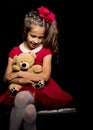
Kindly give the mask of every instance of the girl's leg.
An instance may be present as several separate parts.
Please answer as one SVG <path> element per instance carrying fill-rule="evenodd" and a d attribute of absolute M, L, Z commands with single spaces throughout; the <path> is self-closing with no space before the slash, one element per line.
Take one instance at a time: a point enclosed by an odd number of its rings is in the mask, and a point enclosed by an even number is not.
<path fill-rule="evenodd" d="M 24 118 L 24 113 L 25 109 L 28 104 L 33 104 L 34 102 L 34 97 L 28 92 L 26 91 L 22 91 L 18 93 L 15 98 L 14 105 L 13 109 L 12 109 L 10 117 L 10 126 L 9 130 L 19 130 L 19 129 Z"/>
<path fill-rule="evenodd" d="M 24 130 L 36 130 L 36 124 L 35 126 L 36 120 L 36 109 L 34 105 L 32 104 L 31 104 L 27 105 L 27 107 L 25 108 L 24 117 Z"/>

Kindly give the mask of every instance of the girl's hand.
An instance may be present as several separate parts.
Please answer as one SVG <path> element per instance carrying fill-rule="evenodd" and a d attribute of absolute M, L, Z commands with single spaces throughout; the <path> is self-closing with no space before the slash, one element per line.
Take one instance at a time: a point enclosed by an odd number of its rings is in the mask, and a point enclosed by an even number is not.
<path fill-rule="evenodd" d="M 13 72 L 11 73 L 10 73 L 7 79 L 8 79 L 9 82 L 11 80 L 18 77 L 18 72 Z"/>
<path fill-rule="evenodd" d="M 9 82 L 9 83 L 13 83 L 23 85 L 30 85 L 30 86 L 34 85 L 34 82 L 27 78 L 13 78 L 15 79 L 11 79 Z"/>
<path fill-rule="evenodd" d="M 29 72 L 27 71 L 23 72 L 25 71 L 20 71 L 16 74 L 18 74 L 18 77 L 24 78 L 29 80 L 30 81 L 36 82 L 43 79 L 41 77 L 40 74 L 36 74 L 33 72 Z"/>
<path fill-rule="evenodd" d="M 24 85 L 31 85 L 31 87 L 34 83 L 34 82 L 27 78 L 17 78 L 18 80 L 16 81 L 20 81 L 17 83 Z"/>

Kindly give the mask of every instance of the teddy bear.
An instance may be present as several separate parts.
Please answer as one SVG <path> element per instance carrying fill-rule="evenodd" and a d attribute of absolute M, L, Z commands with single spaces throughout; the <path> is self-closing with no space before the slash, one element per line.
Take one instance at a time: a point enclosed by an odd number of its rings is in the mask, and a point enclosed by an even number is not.
<path fill-rule="evenodd" d="M 21 54 L 14 56 L 13 63 L 13 71 L 16 72 L 22 70 L 23 71 L 27 71 L 31 72 L 38 73 L 42 72 L 42 66 L 40 65 L 34 65 L 35 60 L 36 56 L 35 53 L 21 53 Z M 10 91 L 14 94 L 15 94 L 20 90 L 22 86 L 18 84 L 12 83 L 11 83 L 8 88 L 9 88 Z M 41 80 L 37 82 L 33 85 L 32 86 L 37 89 L 38 89 L 42 88 L 45 84 L 44 80 Z"/>

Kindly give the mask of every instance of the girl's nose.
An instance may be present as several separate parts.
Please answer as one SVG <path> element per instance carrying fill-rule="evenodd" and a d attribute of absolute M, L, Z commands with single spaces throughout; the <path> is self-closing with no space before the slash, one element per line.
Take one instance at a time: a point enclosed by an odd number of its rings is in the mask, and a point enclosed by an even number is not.
<path fill-rule="evenodd" d="M 38 38 L 35 38 L 34 41 L 34 43 L 38 43 Z"/>

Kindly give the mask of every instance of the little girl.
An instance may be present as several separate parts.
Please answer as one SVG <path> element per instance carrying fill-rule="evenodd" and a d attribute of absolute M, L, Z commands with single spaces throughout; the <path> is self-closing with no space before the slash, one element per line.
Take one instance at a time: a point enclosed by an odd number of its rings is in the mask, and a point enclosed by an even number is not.
<path fill-rule="evenodd" d="M 22 87 L 19 92 L 15 96 L 7 90 L 7 92 L 3 96 L 4 100 L 2 99 L 3 102 L 8 105 L 10 104 L 13 105 L 13 106 L 10 117 L 10 126 L 9 130 L 19 130 L 20 127 L 23 122 L 24 130 L 36 130 L 35 122 L 36 120 L 37 111 L 40 109 L 56 109 L 64 107 L 66 107 L 73 101 L 73 97 L 68 93 L 63 90 L 51 77 L 51 73 L 52 67 L 51 63 L 53 54 L 58 51 L 58 46 L 57 39 L 58 33 L 56 20 L 55 15 L 49 10 L 45 7 L 42 6 L 37 9 L 37 11 L 32 11 L 25 15 L 24 22 L 24 39 L 22 43 L 18 46 L 15 46 L 9 53 L 8 63 L 4 77 L 4 82 L 11 83 L 17 83 L 22 85 Z M 12 69 L 13 59 L 15 55 L 18 55 L 23 52 L 28 53 L 35 52 L 36 56 L 35 64 L 39 64 L 42 65 L 43 69 L 42 73 L 36 74 L 24 71 L 14 72 L 12 72 Z M 38 89 L 36 89 L 31 86 L 31 84 L 43 79 L 46 83 L 46 85 L 42 87 L 44 88 Z"/>

